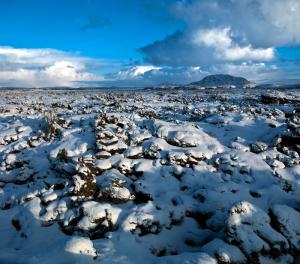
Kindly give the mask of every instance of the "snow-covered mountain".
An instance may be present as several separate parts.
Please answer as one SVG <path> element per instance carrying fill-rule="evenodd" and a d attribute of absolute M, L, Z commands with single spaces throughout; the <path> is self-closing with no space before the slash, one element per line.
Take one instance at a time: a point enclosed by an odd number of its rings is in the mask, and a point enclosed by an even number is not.
<path fill-rule="evenodd" d="M 200 81 L 194 82 L 189 85 L 193 86 L 210 87 L 229 87 L 227 88 L 233 87 L 231 88 L 240 87 L 250 87 L 255 85 L 243 77 L 237 77 L 226 74 L 217 74 L 215 75 L 210 75 L 205 77 Z"/>

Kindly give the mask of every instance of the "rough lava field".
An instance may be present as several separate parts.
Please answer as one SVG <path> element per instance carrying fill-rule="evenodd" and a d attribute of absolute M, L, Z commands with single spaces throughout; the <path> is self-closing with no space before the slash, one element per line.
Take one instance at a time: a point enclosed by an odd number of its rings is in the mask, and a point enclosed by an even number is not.
<path fill-rule="evenodd" d="M 0 90 L 0 263 L 159 263 L 197 264 L 252 263 L 293 263 L 299 261 L 300 242 L 300 92 L 296 90 L 271 91 L 255 89 L 211 90 L 115 90 L 66 90 L 16 89 Z"/>

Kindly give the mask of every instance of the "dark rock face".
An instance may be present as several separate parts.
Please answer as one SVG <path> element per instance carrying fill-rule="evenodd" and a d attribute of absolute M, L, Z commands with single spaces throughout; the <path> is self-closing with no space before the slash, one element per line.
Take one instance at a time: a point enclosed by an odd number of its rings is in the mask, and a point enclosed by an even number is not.
<path fill-rule="evenodd" d="M 251 83 L 246 79 L 241 77 L 237 77 L 229 75 L 223 74 L 217 74 L 215 75 L 210 75 L 206 77 L 205 77 L 200 81 L 191 83 L 190 85 L 195 85 L 204 87 L 219 86 L 227 86 L 234 85 L 238 87 L 241 87 Z"/>

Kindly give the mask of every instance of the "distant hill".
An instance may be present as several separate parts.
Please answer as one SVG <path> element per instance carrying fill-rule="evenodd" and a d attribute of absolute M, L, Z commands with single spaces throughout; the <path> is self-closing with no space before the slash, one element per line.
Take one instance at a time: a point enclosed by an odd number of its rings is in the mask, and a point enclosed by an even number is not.
<path fill-rule="evenodd" d="M 200 81 L 194 82 L 189 84 L 189 86 L 193 86 L 210 87 L 246 87 L 251 85 L 252 83 L 246 79 L 241 77 L 237 77 L 225 74 L 218 74 L 214 75 L 210 75 L 205 77 Z"/>

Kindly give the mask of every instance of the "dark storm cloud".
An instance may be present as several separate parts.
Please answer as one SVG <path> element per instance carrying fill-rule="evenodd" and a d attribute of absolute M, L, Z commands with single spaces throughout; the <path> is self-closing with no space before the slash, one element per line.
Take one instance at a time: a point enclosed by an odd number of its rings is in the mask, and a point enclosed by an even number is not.
<path fill-rule="evenodd" d="M 285 1 L 277 0 L 231 0 L 227 1 L 217 0 L 197 0 L 193 1 L 177 1 L 171 8 L 174 16 L 178 19 L 184 21 L 186 25 L 186 29 L 181 32 L 176 32 L 172 35 L 161 40 L 145 46 L 140 49 L 144 57 L 146 62 L 158 65 L 181 66 L 191 66 L 198 65 L 202 66 L 210 64 L 222 63 L 228 61 L 268 61 L 274 59 L 275 55 L 274 47 L 285 45 L 292 45 L 300 43 L 300 23 L 298 17 L 300 10 L 300 2 L 297 0 L 289 0 Z"/>

